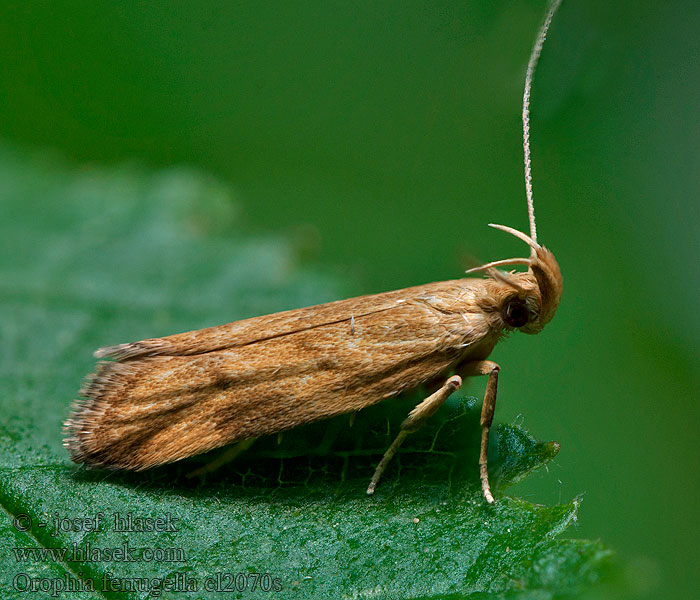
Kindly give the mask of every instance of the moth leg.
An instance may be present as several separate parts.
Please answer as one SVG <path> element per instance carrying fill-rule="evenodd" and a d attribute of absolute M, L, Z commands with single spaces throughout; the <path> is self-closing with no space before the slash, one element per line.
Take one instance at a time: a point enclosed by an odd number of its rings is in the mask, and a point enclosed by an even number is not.
<path fill-rule="evenodd" d="M 483 495 L 488 503 L 493 503 L 494 499 L 490 489 L 488 473 L 488 453 L 489 435 L 496 406 L 498 374 L 501 367 L 496 363 L 491 361 L 477 361 L 461 365 L 457 370 L 462 376 L 489 375 L 482 407 L 480 423 L 482 428 L 479 461 L 481 483 Z"/>
<path fill-rule="evenodd" d="M 434 414 L 451 394 L 462 386 L 462 378 L 456 375 L 449 378 L 439 390 L 429 396 L 415 407 L 409 414 L 402 424 L 399 433 L 385 453 L 378 465 L 367 489 L 367 494 L 370 495 L 374 493 L 377 484 L 383 472 L 407 436 L 420 428 L 428 418 Z"/>
<path fill-rule="evenodd" d="M 234 460 L 237 456 L 250 447 L 257 438 L 253 437 L 240 441 L 232 446 L 215 459 L 211 461 L 199 468 L 187 474 L 185 477 L 189 479 L 194 477 L 203 475 L 207 473 L 215 471 L 223 465 Z"/>

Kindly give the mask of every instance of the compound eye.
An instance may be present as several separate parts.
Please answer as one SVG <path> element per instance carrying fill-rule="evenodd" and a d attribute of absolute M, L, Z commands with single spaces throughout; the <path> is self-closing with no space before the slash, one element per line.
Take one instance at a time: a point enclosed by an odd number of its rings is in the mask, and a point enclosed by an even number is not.
<path fill-rule="evenodd" d="M 515 298 L 508 301 L 501 310 L 502 317 L 507 324 L 512 327 L 517 328 L 524 326 L 528 321 L 529 315 L 525 301 L 519 298 Z"/>

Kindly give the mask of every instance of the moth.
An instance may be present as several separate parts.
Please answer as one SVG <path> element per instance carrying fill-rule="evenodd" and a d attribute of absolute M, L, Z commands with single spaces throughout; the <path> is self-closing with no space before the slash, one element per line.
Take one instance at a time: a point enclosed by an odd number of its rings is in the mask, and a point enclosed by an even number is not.
<path fill-rule="evenodd" d="M 502 225 L 490 225 L 517 237 L 530 247 L 529 257 L 500 260 L 471 269 L 466 273 L 487 272 L 484 278 L 465 278 L 428 284 L 252 318 L 195 331 L 102 348 L 94 352 L 97 358 L 108 358 L 85 383 L 65 425 L 65 445 L 73 461 L 97 468 L 143 470 L 235 443 L 240 450 L 259 436 L 274 434 L 321 419 L 354 412 L 441 378 L 442 385 L 412 410 L 402 424 L 399 433 L 378 464 L 366 493 L 372 494 L 384 470 L 408 434 L 418 429 L 461 386 L 464 377 L 484 375 L 487 379 L 481 416 L 480 477 L 484 500 L 494 502 L 488 479 L 487 450 L 496 401 L 500 365 L 487 359 L 499 340 L 511 330 L 535 335 L 553 318 L 562 294 L 562 274 L 553 254 L 537 242 L 532 191 L 529 140 L 529 99 L 534 72 L 549 25 L 560 1 L 552 2 L 529 58 L 523 100 L 523 136 L 530 235 Z M 528 271 L 503 272 L 497 267 L 522 264 Z"/>

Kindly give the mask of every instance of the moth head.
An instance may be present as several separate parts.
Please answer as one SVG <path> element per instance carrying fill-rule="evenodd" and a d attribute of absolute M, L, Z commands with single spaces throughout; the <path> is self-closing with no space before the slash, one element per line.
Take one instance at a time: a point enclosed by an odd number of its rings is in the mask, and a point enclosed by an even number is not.
<path fill-rule="evenodd" d="M 490 224 L 490 226 L 511 234 L 526 242 L 531 248 L 530 258 L 517 258 L 495 261 L 468 270 L 467 273 L 487 271 L 492 278 L 498 282 L 498 293 L 494 295 L 492 310 L 497 311 L 505 327 L 516 329 L 529 334 L 539 333 L 553 317 L 560 302 L 563 286 L 562 278 L 559 266 L 553 254 L 524 233 L 506 226 Z M 496 268 L 504 265 L 524 265 L 528 267 L 528 272 L 503 273 Z"/>

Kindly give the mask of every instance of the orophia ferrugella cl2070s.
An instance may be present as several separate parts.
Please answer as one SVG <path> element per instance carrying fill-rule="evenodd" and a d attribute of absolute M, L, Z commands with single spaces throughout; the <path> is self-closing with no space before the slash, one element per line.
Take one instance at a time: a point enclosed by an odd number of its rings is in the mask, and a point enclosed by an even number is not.
<path fill-rule="evenodd" d="M 523 134 L 530 236 L 502 225 L 491 225 L 523 240 L 530 248 L 530 257 L 495 261 L 467 271 L 487 271 L 487 278 L 466 278 L 429 284 L 246 319 L 210 328 L 103 348 L 94 355 L 115 360 L 100 363 L 96 373 L 88 379 L 65 425 L 65 444 L 74 461 L 92 467 L 139 470 L 171 462 L 235 442 L 240 450 L 256 438 L 343 413 L 350 413 L 448 375 L 442 386 L 410 411 L 397 436 L 377 466 L 366 493 L 372 494 L 387 464 L 408 434 L 419 428 L 461 384 L 464 376 L 484 375 L 488 377 L 481 416 L 482 435 L 479 462 L 483 495 L 488 502 L 494 502 L 488 481 L 487 454 L 489 434 L 495 408 L 499 365 L 487 358 L 504 333 L 514 330 L 536 334 L 553 318 L 562 294 L 561 271 L 552 253 L 537 243 L 532 195 L 529 140 L 529 101 L 533 75 L 549 25 L 561 0 L 553 0 L 529 59 L 523 99 Z M 528 271 L 506 273 L 497 269 L 505 265 L 526 265 Z"/>

